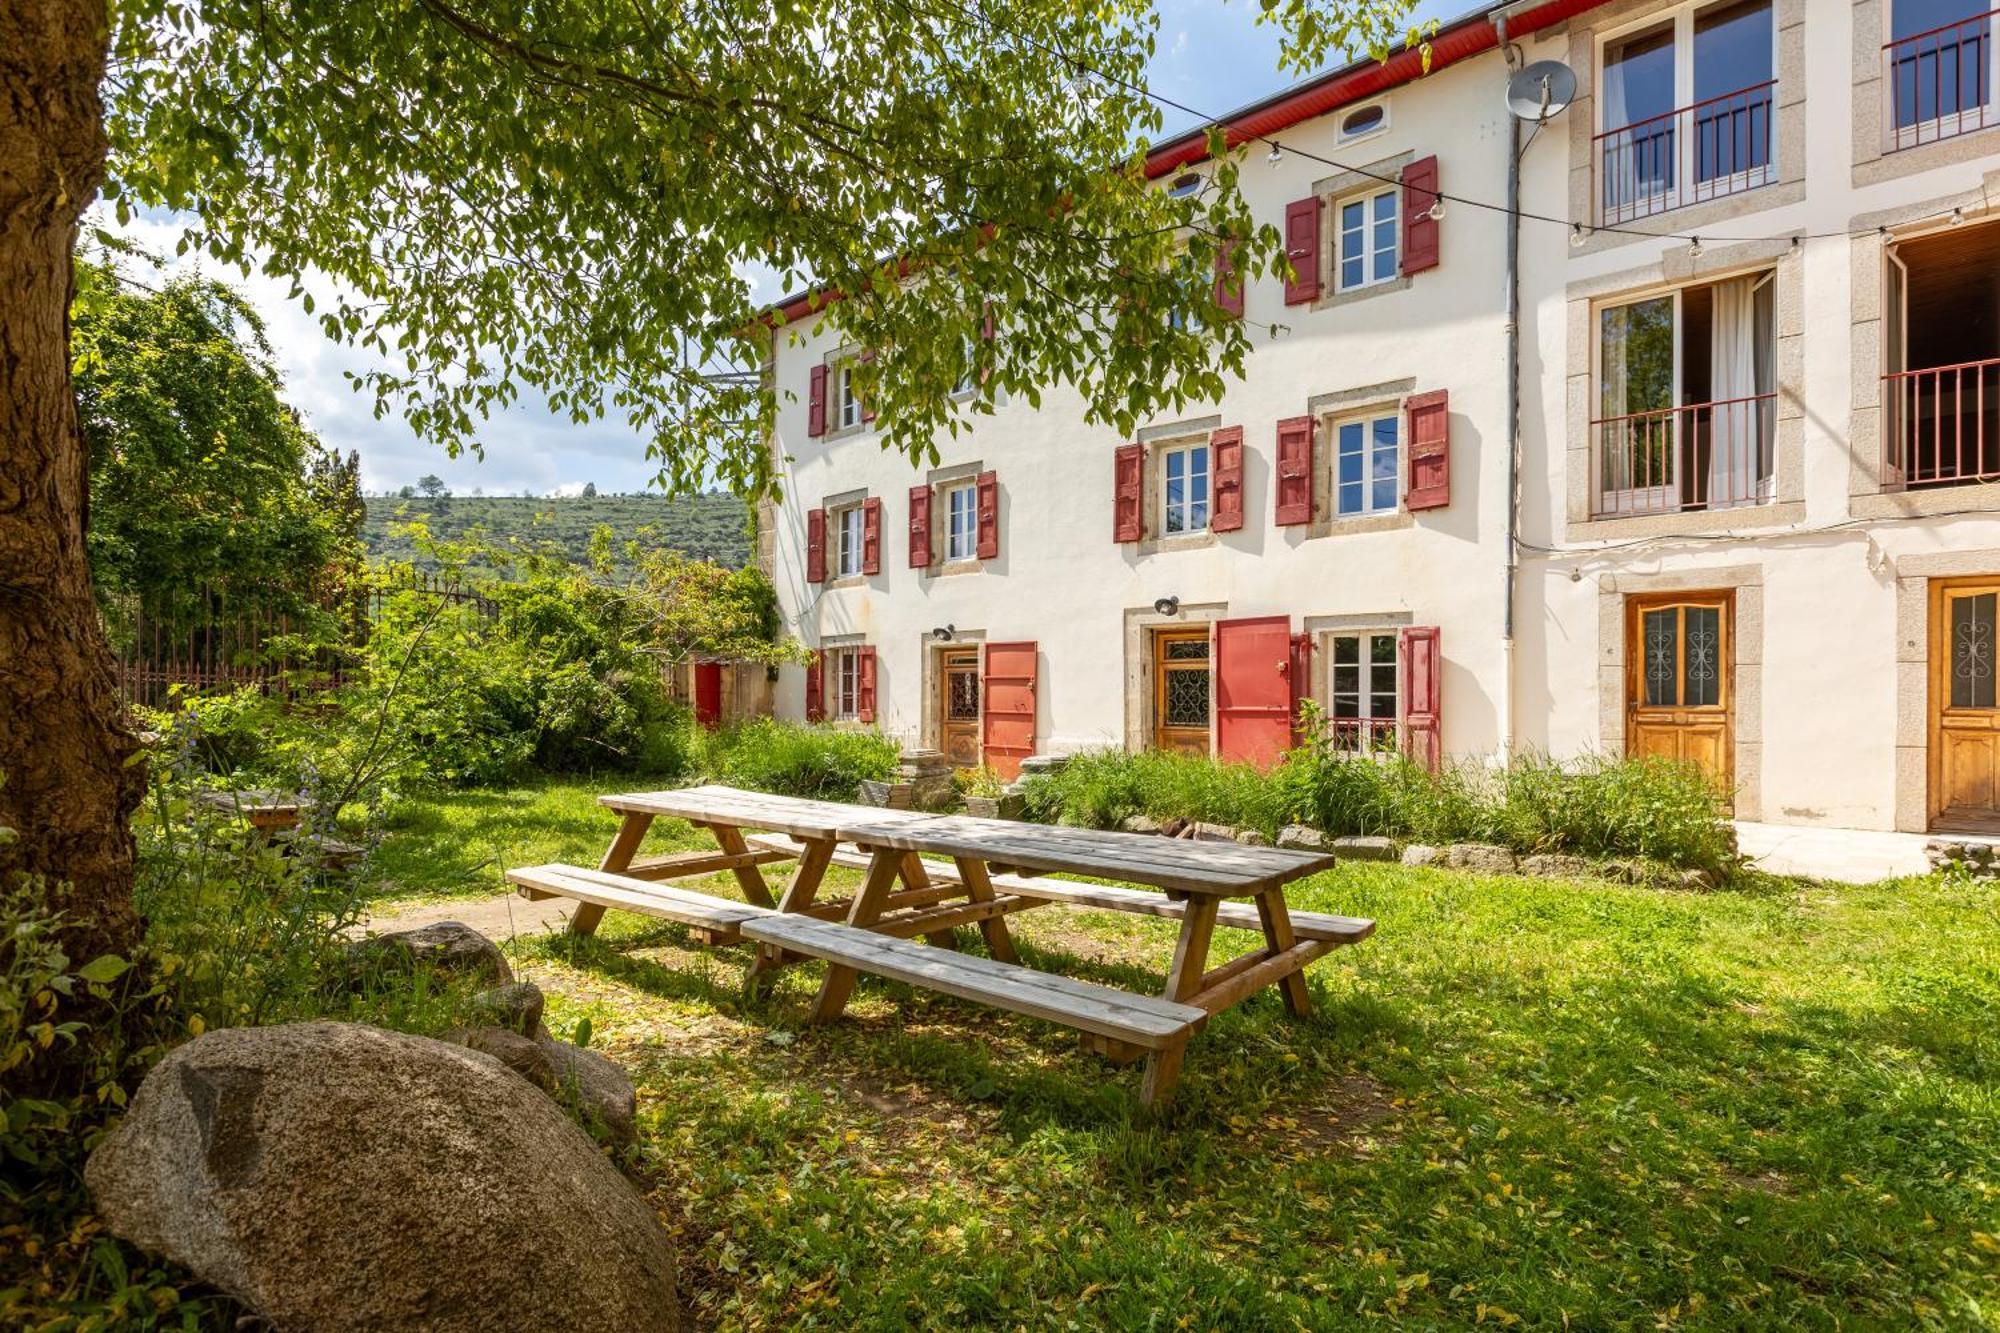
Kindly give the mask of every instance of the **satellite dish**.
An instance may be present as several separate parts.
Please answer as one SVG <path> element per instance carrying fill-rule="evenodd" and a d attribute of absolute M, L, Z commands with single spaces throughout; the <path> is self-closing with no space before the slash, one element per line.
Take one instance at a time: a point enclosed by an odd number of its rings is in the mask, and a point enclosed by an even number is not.
<path fill-rule="evenodd" d="M 1576 94 L 1576 76 L 1571 69 L 1559 61 L 1546 60 L 1532 63 L 1514 73 L 1508 81 L 1506 100 L 1508 111 L 1518 119 L 1540 125 L 1568 108 Z"/>

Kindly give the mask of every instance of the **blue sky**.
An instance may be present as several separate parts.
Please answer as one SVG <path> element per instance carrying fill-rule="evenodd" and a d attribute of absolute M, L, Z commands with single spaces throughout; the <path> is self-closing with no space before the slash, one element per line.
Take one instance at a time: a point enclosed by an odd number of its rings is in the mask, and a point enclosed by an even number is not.
<path fill-rule="evenodd" d="M 365 488 L 390 491 L 435 471 L 459 494 L 575 493 L 588 481 L 606 492 L 644 489 L 652 476 L 640 441 L 616 421 L 578 427 L 529 403 L 497 417 L 481 434 L 486 457 L 449 459 L 440 450 L 418 440 L 398 419 L 375 420 L 366 399 L 350 390 L 341 372 L 366 368 L 367 354 L 328 342 L 298 306 L 284 300 L 286 286 L 254 279 L 240 284 L 267 319 L 289 400 L 306 414 L 310 424 L 329 445 L 361 454 Z M 1148 83 L 1157 93 L 1213 117 L 1296 82 L 1278 70 L 1278 31 L 1256 23 L 1258 0 L 1156 0 L 1160 29 Z M 136 222 L 130 231 L 154 253 L 171 255 L 179 228 L 172 218 Z M 1416 19 L 1450 18 L 1470 7 L 1472 0 L 1419 0 Z M 1172 133 L 1200 122 L 1169 109 L 1165 128 Z M 756 293 L 762 300 L 778 297 L 776 289 Z"/>

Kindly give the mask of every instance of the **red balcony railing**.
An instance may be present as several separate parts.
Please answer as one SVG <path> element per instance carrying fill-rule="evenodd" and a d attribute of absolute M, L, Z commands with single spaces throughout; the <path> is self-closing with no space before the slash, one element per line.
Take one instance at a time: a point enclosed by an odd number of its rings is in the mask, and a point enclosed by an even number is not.
<path fill-rule="evenodd" d="M 1593 164 L 1599 224 L 1613 224 L 1752 189 L 1775 181 L 1772 121 L 1776 87 L 1775 79 L 1597 134 L 1593 141 Z"/>
<path fill-rule="evenodd" d="M 1374 718 L 1364 719 L 1328 717 L 1324 719 L 1327 743 L 1332 750 L 1364 755 L 1385 755 L 1395 753 L 1399 747 L 1398 724 L 1393 718 Z"/>
<path fill-rule="evenodd" d="M 1884 484 L 1887 489 L 1959 484 L 2000 479 L 2000 358 L 1892 373 L 1884 377 Z"/>
<path fill-rule="evenodd" d="M 2000 11 L 1993 11 L 1889 42 L 1883 47 L 1885 147 L 1892 152 L 1967 133 L 2000 123 L 1993 96 L 1995 18 Z"/>
<path fill-rule="evenodd" d="M 1592 421 L 1595 515 L 1600 518 L 1719 509 L 1768 502 L 1772 497 L 1772 463 L 1776 394 L 1765 394 L 1615 416 Z"/>

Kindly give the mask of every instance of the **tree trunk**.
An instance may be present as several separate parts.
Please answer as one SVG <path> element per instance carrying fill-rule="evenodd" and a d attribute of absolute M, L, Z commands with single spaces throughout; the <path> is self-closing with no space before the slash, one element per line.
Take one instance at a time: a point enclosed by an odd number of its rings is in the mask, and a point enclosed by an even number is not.
<path fill-rule="evenodd" d="M 128 949 L 138 930 L 131 898 L 134 851 L 130 821 L 143 789 L 143 770 L 128 761 L 137 747 L 114 688 L 113 664 L 94 606 L 85 543 L 88 469 L 69 372 L 68 321 L 79 220 L 101 183 L 106 154 L 99 86 L 105 70 L 108 33 L 104 0 L 0 0 L 0 785 L 0 823 L 18 834 L 0 845 L 0 884 L 19 872 L 45 876 L 51 898 L 68 882 L 62 906 L 83 931 L 69 946 L 80 961 L 103 949 Z"/>

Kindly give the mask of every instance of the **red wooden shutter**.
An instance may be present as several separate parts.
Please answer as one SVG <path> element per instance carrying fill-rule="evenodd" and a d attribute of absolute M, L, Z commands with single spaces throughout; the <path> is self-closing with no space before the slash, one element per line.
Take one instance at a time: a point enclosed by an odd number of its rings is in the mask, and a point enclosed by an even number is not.
<path fill-rule="evenodd" d="M 808 436 L 819 437 L 825 435 L 827 420 L 827 384 L 828 370 L 825 364 L 812 366 L 810 372 L 808 411 Z"/>
<path fill-rule="evenodd" d="M 909 544 L 908 551 L 909 563 L 912 568 L 925 568 L 930 564 L 932 547 L 930 531 L 931 489 L 928 485 L 912 486 L 909 491 Z"/>
<path fill-rule="evenodd" d="M 1403 244 L 1401 268 L 1405 276 L 1438 266 L 1440 259 L 1439 222 L 1428 215 L 1437 202 L 1439 177 L 1437 157 L 1431 156 L 1411 163 L 1402 172 Z"/>
<path fill-rule="evenodd" d="M 1234 270 L 1233 253 L 1236 243 L 1233 238 L 1223 238 L 1214 259 L 1215 278 L 1214 289 L 1214 301 L 1225 314 L 1240 318 L 1244 312 L 1245 285 L 1243 278 Z"/>
<path fill-rule="evenodd" d="M 984 762 L 1008 780 L 1018 776 L 1022 759 L 1034 753 L 1037 710 L 1037 644 L 1033 642 L 988 643 L 985 648 L 982 693 L 983 752 Z"/>
<path fill-rule="evenodd" d="M 1449 407 L 1447 390 L 1441 389 L 1411 396 L 1405 403 L 1408 467 L 1408 483 L 1405 499 L 1406 508 L 1413 512 L 1447 506 L 1450 500 L 1449 451 Z"/>
<path fill-rule="evenodd" d="M 1217 732 L 1216 756 L 1223 761 L 1253 763 L 1266 768 L 1276 763 L 1290 743 L 1292 707 L 1290 620 L 1286 616 L 1271 616 L 1217 622 L 1214 649 Z"/>
<path fill-rule="evenodd" d="M 806 558 L 806 577 L 810 583 L 823 583 L 827 581 L 826 549 L 826 511 L 822 508 L 814 508 L 807 513 Z"/>
<path fill-rule="evenodd" d="M 1404 754 L 1434 774 L 1440 770 L 1442 760 L 1441 739 L 1441 679 L 1440 632 L 1437 627 L 1414 626 L 1401 629 L 1399 650 Z"/>
<path fill-rule="evenodd" d="M 1213 504 L 1210 519 L 1210 530 L 1219 532 L 1241 530 L 1244 520 L 1243 485 L 1244 462 L 1241 427 L 1224 427 L 1211 433 L 1210 443 L 1213 490 Z"/>
<path fill-rule="evenodd" d="M 1311 657 L 1313 646 L 1313 635 L 1308 632 L 1291 635 L 1291 648 L 1289 678 L 1291 709 L 1291 740 L 1295 745 L 1301 737 L 1301 704 L 1310 697 L 1311 681 Z"/>
<path fill-rule="evenodd" d="M 807 722 L 818 722 L 824 720 L 824 653 L 814 649 L 806 666 L 806 697 L 805 710 Z"/>
<path fill-rule="evenodd" d="M 1285 244 L 1294 273 L 1285 285 L 1285 302 L 1289 305 L 1309 302 L 1318 298 L 1321 291 L 1320 266 L 1320 237 L 1323 200 L 1317 195 L 1288 204 L 1285 217 Z"/>
<path fill-rule="evenodd" d="M 1276 489 L 1275 522 L 1279 525 L 1293 525 L 1311 522 L 1312 516 L 1312 471 L 1315 422 L 1309 415 L 1281 420 L 1277 426 Z"/>
<path fill-rule="evenodd" d="M 1114 454 L 1114 540 L 1119 543 L 1135 542 L 1141 540 L 1143 528 L 1144 445 L 1134 443 L 1119 447 Z"/>
<path fill-rule="evenodd" d="M 997 471 L 988 470 L 978 475 L 976 486 L 977 522 L 976 539 L 976 556 L 982 560 L 999 558 L 1000 542 L 998 527 L 998 496 Z"/>
<path fill-rule="evenodd" d="M 882 503 L 879 498 L 871 497 L 864 502 L 862 569 L 863 575 L 878 575 L 881 569 L 881 533 Z"/>
<path fill-rule="evenodd" d="M 876 651 L 871 645 L 857 648 L 857 700 L 856 709 L 858 721 L 871 724 L 876 718 L 876 676 L 877 672 Z"/>

